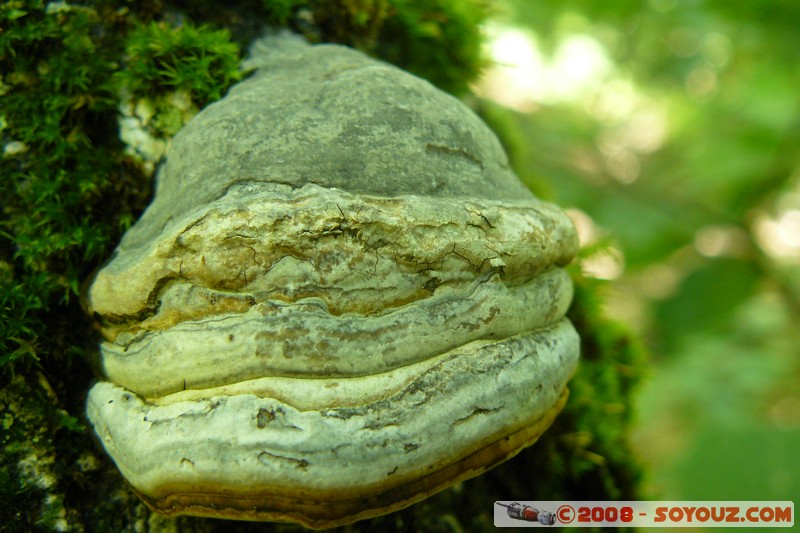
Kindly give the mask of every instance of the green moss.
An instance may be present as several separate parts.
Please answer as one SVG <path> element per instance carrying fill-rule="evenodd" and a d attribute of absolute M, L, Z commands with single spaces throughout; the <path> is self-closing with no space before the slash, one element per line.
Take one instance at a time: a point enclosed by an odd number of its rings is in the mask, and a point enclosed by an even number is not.
<path fill-rule="evenodd" d="M 305 7 L 309 4 L 309 0 L 265 0 L 261 2 L 261 7 L 263 8 L 265 21 L 269 24 L 280 26 L 287 26 L 293 19 L 295 15 L 300 8 Z"/>
<path fill-rule="evenodd" d="M 137 18 L 102 1 L 84 6 L 29 1 L 4 3 L 0 8 L 1 135 L 3 154 L 0 164 L 0 380 L 5 396 L 1 403 L 3 456 L 0 484 L 5 509 L 18 509 L 13 516 L 3 518 L 0 523 L 18 525 L 21 532 L 36 527 L 52 530 L 65 514 L 62 494 L 75 494 L 71 456 L 91 442 L 82 418 L 84 394 L 92 375 L 83 360 L 95 344 L 88 321 L 77 302 L 81 284 L 107 255 L 121 234 L 144 208 L 150 193 L 150 177 L 126 155 L 118 134 L 117 110 L 125 77 L 116 77 L 126 58 L 125 34 L 132 33 L 130 58 L 147 56 L 141 33 L 154 27 L 137 22 Z M 237 75 L 238 48 L 225 40 L 225 33 L 187 27 L 166 33 L 179 43 L 171 48 L 164 37 L 149 49 L 167 52 L 155 74 L 159 86 L 166 76 L 172 81 L 163 90 L 188 89 L 199 106 L 219 97 Z M 32 456 L 52 462 L 47 478 L 67 481 L 67 487 L 37 485 L 26 478 L 16 463 Z M 53 385 L 48 403 L 22 386 L 37 376 L 48 376 Z M 184 78 L 202 69 L 208 76 L 183 84 Z M 143 80 L 141 87 L 153 87 L 152 80 Z"/>
<path fill-rule="evenodd" d="M 145 164 L 146 172 L 150 174 L 163 155 L 169 140 L 203 107 L 221 98 L 228 87 L 242 77 L 239 68 L 241 62 L 239 45 L 231 41 L 227 30 L 213 30 L 206 26 L 196 26 L 187 21 L 176 27 L 163 22 L 151 22 L 147 24 L 136 24 L 125 40 L 123 67 L 112 76 L 124 100 L 121 110 L 126 121 L 121 133 L 122 138 L 133 143 L 130 151 L 136 154 L 137 159 Z"/>
<path fill-rule="evenodd" d="M 479 0 L 437 0 L 429 2 L 419 2 L 407 0 L 391 0 L 392 14 L 386 21 L 383 34 L 384 38 L 376 51 L 379 56 L 429 80 L 440 88 L 456 94 L 466 92 L 468 83 L 475 79 L 485 63 L 481 52 L 482 38 L 480 26 L 488 15 L 487 2 Z"/>
<path fill-rule="evenodd" d="M 212 30 L 204 26 L 197 27 L 189 23 L 174 27 L 162 22 L 152 22 L 133 29 L 125 43 L 125 66 L 115 77 L 123 89 L 127 90 L 135 98 L 158 98 L 172 91 L 188 91 L 194 104 L 199 108 L 221 98 L 225 90 L 242 76 L 238 70 L 240 59 L 238 46 L 230 40 L 230 33 L 226 30 Z"/>
<path fill-rule="evenodd" d="M 54 440 L 59 439 L 63 442 L 72 442 L 86 428 L 59 407 L 50 385 L 42 374 L 32 375 L 27 379 L 17 376 L 0 390 L 0 479 L 0 531 L 29 531 L 35 528 L 46 531 L 54 530 L 61 526 L 67 514 L 64 503 L 65 497 L 57 483 L 64 471 L 74 468 L 69 460 L 59 461 L 56 455 Z"/>
<path fill-rule="evenodd" d="M 35 363 L 43 353 L 40 340 L 47 328 L 42 316 L 51 306 L 66 303 L 76 295 L 88 261 L 97 260 L 107 252 L 113 234 L 95 216 L 97 206 L 115 173 L 115 161 L 103 150 L 115 144 L 113 116 L 107 113 L 116 105 L 109 74 L 115 67 L 116 47 L 97 36 L 98 14 L 91 9 L 64 7 L 47 11 L 42 2 L 13 2 L 0 7 L 0 69 L 3 73 L 3 140 L 5 155 L 0 162 L 0 195 L 3 199 L 3 210 L 0 222 L 0 260 L 5 266 L 0 285 L 0 350 L 4 363 L 15 361 L 26 366 Z M 10 145 L 17 147 L 11 154 L 8 149 Z"/>
<path fill-rule="evenodd" d="M 488 13 L 487 3 L 479 0 L 437 0 L 426 2 L 407 0 L 335 0 L 311 2 L 314 18 L 319 27 L 322 40 L 348 44 L 399 66 L 430 81 L 435 85 L 449 92 L 458 94 L 466 92 L 468 83 L 476 78 L 484 64 L 481 52 L 482 37 L 480 27 Z"/>
<path fill-rule="evenodd" d="M 2 531 L 32 531 L 36 521 L 36 514 L 42 501 L 47 493 L 42 489 L 30 486 L 22 480 L 18 470 L 12 462 L 17 458 L 17 454 L 11 454 L 0 467 L 0 499 L 4 504 L 0 506 L 0 524 L 2 524 Z M 13 505 L 7 504 L 13 501 Z"/>
<path fill-rule="evenodd" d="M 117 133 L 116 114 L 121 89 L 136 97 L 152 98 L 157 106 L 155 126 L 166 135 L 174 134 L 185 121 L 166 95 L 176 91 L 187 91 L 196 109 L 220 98 L 224 90 L 238 78 L 239 50 L 225 31 L 213 31 L 187 23 L 175 29 L 158 23 L 142 24 L 109 11 L 104 18 L 96 9 L 40 2 L 11 2 L 0 7 L 0 69 L 3 73 L 2 131 L 5 156 L 0 162 L 0 197 L 4 198 L 0 229 L 0 366 L 14 362 L 27 368 L 57 350 L 43 345 L 42 339 L 52 338 L 43 315 L 49 310 L 68 305 L 77 294 L 82 281 L 141 210 L 149 190 L 148 178 L 125 156 Z"/>
<path fill-rule="evenodd" d="M 567 409 L 557 423 L 562 429 L 571 428 L 571 432 L 564 434 L 557 444 L 565 461 L 572 498 L 582 495 L 584 499 L 636 499 L 636 489 L 641 476 L 641 467 L 627 439 L 632 417 L 633 392 L 642 375 L 646 359 L 646 353 L 642 345 L 634 339 L 623 325 L 605 317 L 602 307 L 603 282 L 573 274 L 576 290 L 573 304 L 568 315 L 581 335 L 581 364 L 570 384 L 571 396 Z"/>
<path fill-rule="evenodd" d="M 466 92 L 470 82 L 476 79 L 485 63 L 481 50 L 483 39 L 480 26 L 489 14 L 489 0 L 247 0 L 224 6 L 211 0 L 197 2 L 181 1 L 176 3 L 197 22 L 225 25 L 236 28 L 235 35 L 247 37 L 239 43 L 244 44 L 255 35 L 250 21 L 259 20 L 268 24 L 286 27 L 303 34 L 312 42 L 330 42 L 348 45 L 395 64 L 428 80 L 446 91 L 458 94 Z"/>

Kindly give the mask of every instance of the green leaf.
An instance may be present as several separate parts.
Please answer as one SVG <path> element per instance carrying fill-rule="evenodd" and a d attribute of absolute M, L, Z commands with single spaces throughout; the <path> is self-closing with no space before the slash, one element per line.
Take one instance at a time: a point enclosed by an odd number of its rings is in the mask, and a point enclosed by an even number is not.
<path fill-rule="evenodd" d="M 729 322 L 733 314 L 754 292 L 758 284 L 759 274 L 754 265 L 747 261 L 726 258 L 713 260 L 706 263 L 685 278 L 674 296 L 662 302 L 657 308 L 657 322 L 660 326 L 660 334 L 665 344 L 664 348 L 673 347 L 690 335 L 702 332 L 708 334 L 719 334 Z"/>

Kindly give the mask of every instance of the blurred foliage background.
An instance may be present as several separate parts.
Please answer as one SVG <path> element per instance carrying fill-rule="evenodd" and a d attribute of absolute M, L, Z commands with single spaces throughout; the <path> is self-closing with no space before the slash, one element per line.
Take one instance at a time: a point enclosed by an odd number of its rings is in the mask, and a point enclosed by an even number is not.
<path fill-rule="evenodd" d="M 800 4 L 793 2 L 574 0 L 509 0 L 502 2 L 487 29 L 491 63 L 474 90 L 489 101 L 486 114 L 513 126 L 512 157 L 528 182 L 550 185 L 539 192 L 570 208 L 589 254 L 580 265 L 588 275 L 608 280 L 608 312 L 631 325 L 653 353 L 653 365 L 639 395 L 635 445 L 649 472 L 644 495 L 660 499 L 797 500 L 800 495 L 800 296 L 800 74 L 797 55 L 800 44 Z"/>

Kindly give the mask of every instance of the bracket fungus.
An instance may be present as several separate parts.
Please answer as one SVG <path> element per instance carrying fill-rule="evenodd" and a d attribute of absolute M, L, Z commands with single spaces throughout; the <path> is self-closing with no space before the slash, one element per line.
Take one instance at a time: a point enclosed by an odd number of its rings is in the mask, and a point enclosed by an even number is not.
<path fill-rule="evenodd" d="M 395 511 L 504 461 L 535 441 L 561 410 L 578 357 L 578 335 L 564 315 L 572 297 L 571 281 L 563 268 L 575 255 L 578 241 L 569 219 L 559 208 L 535 198 L 513 174 L 497 138 L 465 105 L 415 76 L 342 46 L 307 44 L 289 35 L 257 42 L 248 61 L 255 74 L 233 87 L 225 98 L 203 110 L 177 134 L 159 174 L 153 203 L 125 236 L 85 293 L 84 306 L 96 317 L 105 339 L 99 350 L 104 378 L 93 386 L 87 400 L 88 417 L 108 453 L 144 501 L 161 513 L 294 522 L 319 529 Z"/>

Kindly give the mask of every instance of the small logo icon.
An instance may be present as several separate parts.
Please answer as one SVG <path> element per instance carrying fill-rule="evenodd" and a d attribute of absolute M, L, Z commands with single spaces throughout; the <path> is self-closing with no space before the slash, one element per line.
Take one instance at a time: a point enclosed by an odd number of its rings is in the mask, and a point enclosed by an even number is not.
<path fill-rule="evenodd" d="M 556 515 L 560 523 L 565 524 L 571 523 L 574 519 L 576 514 L 574 508 L 569 505 L 562 505 L 556 510 Z"/>
<path fill-rule="evenodd" d="M 508 504 L 500 502 L 496 502 L 496 504 L 506 508 L 509 516 L 514 519 L 532 522 L 538 522 L 543 525 L 551 526 L 555 524 L 556 518 L 553 512 L 541 511 L 532 507 L 515 502 Z"/>

